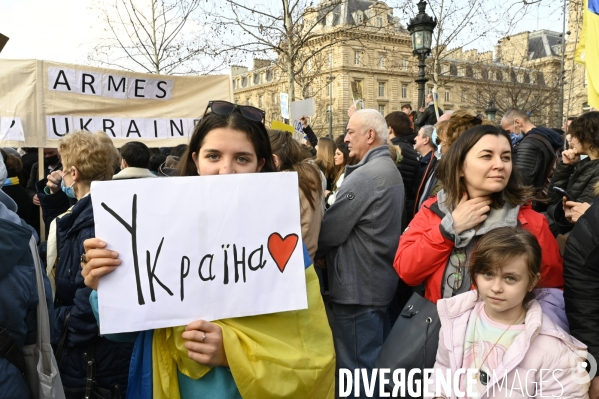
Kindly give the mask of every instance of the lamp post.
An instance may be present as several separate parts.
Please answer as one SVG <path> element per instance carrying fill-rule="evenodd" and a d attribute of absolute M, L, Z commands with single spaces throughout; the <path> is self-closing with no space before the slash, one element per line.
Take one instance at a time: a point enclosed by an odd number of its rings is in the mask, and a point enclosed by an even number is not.
<path fill-rule="evenodd" d="M 328 79 L 329 87 L 328 86 L 329 94 L 329 108 L 327 111 L 329 118 L 329 138 L 333 139 L 333 110 L 332 83 L 334 79 L 332 75 L 332 71 L 330 71 L 330 74 Z"/>
<path fill-rule="evenodd" d="M 437 20 L 426 14 L 425 10 L 427 3 L 423 0 L 420 1 L 417 5 L 419 12 L 410 22 L 407 27 L 411 35 L 412 39 L 413 54 L 418 57 L 419 62 L 418 67 L 418 78 L 415 80 L 418 85 L 418 109 L 424 106 L 425 83 L 429 80 L 425 77 L 426 57 L 431 53 L 432 35 L 433 31 L 437 24 Z"/>
<path fill-rule="evenodd" d="M 496 114 L 498 110 L 496 109 L 498 108 L 494 107 L 494 103 L 493 100 L 490 100 L 486 109 L 485 110 L 486 116 L 487 114 L 487 119 L 488 119 L 493 122 L 495 121 Z"/>

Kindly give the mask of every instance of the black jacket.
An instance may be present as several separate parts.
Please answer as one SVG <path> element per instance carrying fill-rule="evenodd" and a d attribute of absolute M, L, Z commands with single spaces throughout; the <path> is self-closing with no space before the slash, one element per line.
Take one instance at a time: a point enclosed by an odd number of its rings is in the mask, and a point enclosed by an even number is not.
<path fill-rule="evenodd" d="M 93 212 L 91 196 L 89 195 L 79 200 L 69 213 L 57 220 L 57 231 L 58 261 L 55 274 L 56 288 L 55 305 L 57 334 L 53 344 L 58 346 L 59 338 L 66 329 L 66 338 L 59 365 L 63 386 L 70 388 L 81 388 L 86 386 L 87 370 L 87 361 L 91 353 L 95 353 L 94 359 L 98 387 L 115 390 L 114 385 L 119 385 L 122 398 L 126 392 L 129 364 L 133 345 L 128 343 L 119 343 L 113 342 L 99 335 L 99 328 L 89 300 L 91 289 L 85 286 L 81 272 L 80 257 L 83 252 L 83 240 L 95 237 Z"/>
<path fill-rule="evenodd" d="M 23 169 L 22 169 L 20 178 L 21 180 L 21 186 L 26 187 L 31 174 L 31 170 L 33 165 L 38 162 L 38 151 L 35 152 L 29 152 L 23 155 L 21 158 L 23 165 Z"/>
<path fill-rule="evenodd" d="M 529 131 L 514 149 L 514 159 L 513 163 L 515 168 L 519 173 L 522 179 L 523 185 L 533 186 L 537 193 L 541 192 L 545 186 L 549 172 L 556 157 L 555 152 L 559 149 L 563 146 L 563 141 L 560 135 L 552 130 L 544 127 L 535 127 Z M 549 142 L 553 148 L 554 152 L 550 153 L 544 142 L 530 135 L 537 134 L 544 136 Z"/>
<path fill-rule="evenodd" d="M 434 107 L 434 104 L 429 104 L 426 108 L 419 116 L 415 121 L 415 125 L 418 129 L 426 125 L 435 125 L 437 122 L 437 118 Z M 440 108 L 438 108 L 439 116 L 443 115 L 443 110 Z"/>
<path fill-rule="evenodd" d="M 565 308 L 569 323 L 571 335 L 578 339 L 588 346 L 588 352 L 599 360 L 599 301 L 597 297 L 599 290 L 599 200 L 595 200 L 592 205 L 576 223 L 567 241 L 564 256 L 564 290 Z"/>
<path fill-rule="evenodd" d="M 594 190 L 594 186 L 599 180 L 599 159 L 593 161 L 587 158 L 574 165 L 566 165 L 560 160 L 557 164 L 548 192 L 549 196 L 549 204 L 555 204 L 561 202 L 563 195 L 552 188 L 555 186 L 565 189 L 571 195 L 575 201 L 591 203 L 595 199 Z"/>
<path fill-rule="evenodd" d="M 21 184 L 16 184 L 18 185 L 5 186 L 1 189 L 16 203 L 18 208 L 16 212 L 19 217 L 27 222 L 31 220 L 32 209 L 33 205 L 31 199 L 30 199 L 26 190 Z"/>
<path fill-rule="evenodd" d="M 420 163 L 418 159 L 418 154 L 405 136 L 401 137 L 397 136 L 390 140 L 392 144 L 400 147 L 401 149 L 402 160 L 396 165 L 402 177 L 404 183 L 406 199 L 408 201 L 413 201 L 415 197 L 418 185 L 416 180 L 420 170 Z"/>
<path fill-rule="evenodd" d="M 309 125 L 303 128 L 304 133 L 307 135 L 309 141 L 313 148 L 318 144 L 318 138 L 313 131 Z"/>

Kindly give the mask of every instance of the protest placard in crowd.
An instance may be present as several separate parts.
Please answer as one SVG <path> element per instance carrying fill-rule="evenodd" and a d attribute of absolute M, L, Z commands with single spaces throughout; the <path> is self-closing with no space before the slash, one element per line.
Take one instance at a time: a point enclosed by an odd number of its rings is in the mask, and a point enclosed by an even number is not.
<path fill-rule="evenodd" d="M 307 307 L 306 285 L 300 223 L 297 173 L 249 174 L 99 182 L 92 183 L 92 192 L 96 236 L 106 241 L 109 249 L 117 251 L 122 263 L 115 271 L 103 277 L 98 289 L 101 334 L 115 333 L 185 325 L 194 320 L 213 320 L 302 309 Z"/>
<path fill-rule="evenodd" d="M 150 146 L 171 146 L 186 143 L 194 125 L 194 119 L 201 117 L 209 100 L 232 100 L 231 80 L 229 75 L 191 76 L 169 76 L 131 72 L 37 60 L 0 60 L 0 91 L 6 94 L 0 97 L 0 145 L 19 147 L 54 147 L 63 135 L 77 130 L 104 131 L 112 138 L 117 146 L 132 140 L 144 142 Z"/>

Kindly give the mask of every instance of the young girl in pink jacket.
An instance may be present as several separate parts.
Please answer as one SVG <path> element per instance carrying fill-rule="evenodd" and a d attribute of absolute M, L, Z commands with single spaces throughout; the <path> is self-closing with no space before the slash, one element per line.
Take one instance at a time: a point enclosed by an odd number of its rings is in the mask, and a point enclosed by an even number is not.
<path fill-rule="evenodd" d="M 472 255 L 469 272 L 476 290 L 438 301 L 438 311 L 442 325 L 434 372 L 427 390 L 436 398 L 525 398 L 558 397 L 570 399 L 588 398 L 589 376 L 582 364 L 586 355 L 586 347 L 555 324 L 544 314 L 532 291 L 540 277 L 541 249 L 534 235 L 523 229 L 511 227 L 501 227 L 493 230 L 482 237 Z M 461 368 L 462 373 L 450 390 L 442 389 L 439 375 L 446 375 L 450 369 L 452 381 Z"/>

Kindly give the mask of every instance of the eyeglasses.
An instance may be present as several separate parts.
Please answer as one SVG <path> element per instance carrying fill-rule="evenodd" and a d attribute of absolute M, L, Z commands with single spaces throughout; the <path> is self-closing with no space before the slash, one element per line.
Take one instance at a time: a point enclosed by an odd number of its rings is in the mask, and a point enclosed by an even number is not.
<path fill-rule="evenodd" d="M 205 117 L 207 113 L 210 108 L 213 113 L 220 115 L 229 115 L 236 110 L 244 117 L 249 120 L 262 123 L 265 117 L 265 111 L 255 107 L 251 106 L 245 106 L 232 103 L 225 101 L 209 101 L 209 102 L 203 115 Z"/>
<path fill-rule="evenodd" d="M 463 284 L 467 258 L 466 252 L 464 248 L 455 248 L 451 254 L 449 260 L 450 265 L 454 267 L 456 271 L 450 274 L 447 278 L 447 283 L 452 289 L 454 295 L 459 291 Z"/>

